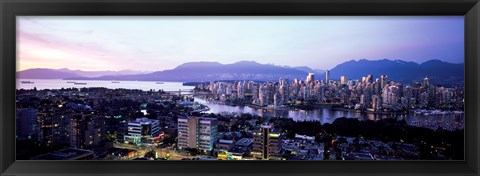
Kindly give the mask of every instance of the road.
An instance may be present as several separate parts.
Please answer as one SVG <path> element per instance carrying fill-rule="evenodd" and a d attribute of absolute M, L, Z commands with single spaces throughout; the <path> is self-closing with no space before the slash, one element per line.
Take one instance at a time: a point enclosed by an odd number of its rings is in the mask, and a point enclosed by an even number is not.
<path fill-rule="evenodd" d="M 153 149 L 157 152 L 159 158 L 166 158 L 167 153 L 168 154 L 170 155 L 168 159 L 169 160 L 180 160 L 184 158 L 193 158 L 195 157 L 186 154 L 177 152 L 170 147 L 163 148 L 159 148 L 155 147 Z M 117 148 L 128 149 L 137 151 L 139 157 L 140 156 L 141 157 L 145 155 L 145 153 L 146 153 L 152 149 L 152 148 L 144 147 L 139 147 L 131 144 L 119 143 L 114 143 L 114 147 Z M 134 158 L 129 158 L 132 159 Z"/>

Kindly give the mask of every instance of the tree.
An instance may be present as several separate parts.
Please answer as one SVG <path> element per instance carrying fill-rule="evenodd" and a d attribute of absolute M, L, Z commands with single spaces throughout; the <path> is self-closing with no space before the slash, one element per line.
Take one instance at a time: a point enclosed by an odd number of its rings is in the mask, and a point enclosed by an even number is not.
<path fill-rule="evenodd" d="M 156 152 L 153 150 L 151 150 L 145 154 L 144 157 L 149 158 L 156 158 Z"/>

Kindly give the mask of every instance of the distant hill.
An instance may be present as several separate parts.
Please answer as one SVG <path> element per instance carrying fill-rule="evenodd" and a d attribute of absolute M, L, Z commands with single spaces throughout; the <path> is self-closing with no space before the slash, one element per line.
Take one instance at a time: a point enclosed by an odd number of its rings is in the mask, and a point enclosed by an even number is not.
<path fill-rule="evenodd" d="M 97 77 L 109 75 L 125 75 L 140 74 L 143 72 L 129 70 L 115 71 L 89 71 L 75 70 L 71 70 L 66 68 L 58 69 L 35 68 L 33 69 L 29 69 L 17 72 L 17 78 L 26 79 L 62 79 L 76 77 Z"/>
<path fill-rule="evenodd" d="M 386 59 L 382 60 L 368 60 L 362 59 L 357 61 L 353 60 L 342 63 L 330 70 L 330 79 L 335 80 L 339 80 L 341 76 L 345 76 L 349 79 L 361 79 L 361 77 L 370 74 L 375 78 L 379 78 L 382 75 L 387 75 L 388 79 L 403 83 L 412 83 L 415 79 L 420 81 L 427 76 L 432 83 L 440 84 L 444 85 L 459 84 L 463 85 L 464 75 L 464 63 L 459 64 L 449 63 L 438 60 L 431 60 L 420 64 L 413 62 L 408 62 L 400 60 L 390 60 Z M 324 77 L 325 74 L 321 75 Z"/>
<path fill-rule="evenodd" d="M 320 75 L 324 74 L 325 71 L 323 70 L 317 69 L 313 69 L 309 67 L 305 66 L 299 66 L 295 67 L 283 66 L 286 68 L 291 68 L 306 72 L 310 73 L 314 73 L 314 75 Z"/>
<path fill-rule="evenodd" d="M 106 76 L 91 78 L 85 78 L 79 77 L 70 79 L 84 79 L 107 80 L 131 80 L 154 81 L 177 81 L 182 82 L 203 81 L 226 80 L 248 80 L 271 81 L 277 81 L 281 78 L 289 79 L 300 78 L 304 78 L 309 73 L 292 68 L 286 68 L 278 66 L 266 64 L 262 64 L 252 61 L 241 61 L 231 64 L 222 64 L 215 62 L 192 62 L 183 64 L 171 70 L 160 71 L 147 74 L 116 76 Z"/>
<path fill-rule="evenodd" d="M 61 70 L 51 69 L 40 68 L 36 68 L 34 69 L 30 69 L 22 71 L 20 71 L 16 73 L 17 78 L 22 79 L 63 79 L 71 77 L 77 77 L 82 76 L 75 73 L 65 71 Z"/>
<path fill-rule="evenodd" d="M 216 62 L 191 62 L 180 65 L 173 69 L 149 73 L 137 74 L 140 72 L 129 71 L 113 72 L 109 71 L 93 72 L 89 72 L 77 70 L 61 69 L 30 69 L 16 73 L 19 78 L 56 79 L 91 80 L 124 80 L 157 81 L 193 82 L 200 81 L 231 80 L 277 81 L 281 78 L 292 80 L 296 78 L 304 80 L 310 71 L 315 73 L 315 78 L 320 80 L 325 78 L 325 71 L 311 68 L 305 66 L 301 67 L 278 66 L 270 64 L 262 64 L 252 61 L 242 61 L 231 64 L 223 64 Z M 339 80 L 341 76 L 346 76 L 349 80 L 354 79 L 358 79 L 371 73 L 375 80 L 382 75 L 387 75 L 388 79 L 403 83 L 411 83 L 415 80 L 421 81 L 425 76 L 429 77 L 431 83 L 445 85 L 464 85 L 464 63 L 459 64 L 449 63 L 438 60 L 431 60 L 420 64 L 413 62 L 408 62 L 400 60 L 371 60 L 361 59 L 348 61 L 338 65 L 330 70 L 330 80 Z"/>
<path fill-rule="evenodd" d="M 64 69 L 59 69 L 59 70 L 77 74 L 82 76 L 83 77 L 97 77 L 109 75 L 129 75 L 146 73 L 148 72 L 143 72 L 130 70 L 112 71 L 90 71 L 74 70 L 70 70 L 66 68 L 62 68 Z"/>

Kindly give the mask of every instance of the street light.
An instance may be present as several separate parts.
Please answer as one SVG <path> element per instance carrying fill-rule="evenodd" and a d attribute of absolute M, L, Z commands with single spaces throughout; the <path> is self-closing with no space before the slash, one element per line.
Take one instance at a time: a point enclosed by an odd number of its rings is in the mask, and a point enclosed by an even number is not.
<path fill-rule="evenodd" d="M 165 158 L 168 159 L 169 159 L 171 155 L 168 151 L 165 155 Z"/>

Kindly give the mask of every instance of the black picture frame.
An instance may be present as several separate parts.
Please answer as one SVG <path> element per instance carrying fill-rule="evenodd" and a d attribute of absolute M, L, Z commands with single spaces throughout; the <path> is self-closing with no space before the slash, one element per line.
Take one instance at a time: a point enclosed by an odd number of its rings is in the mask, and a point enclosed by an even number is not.
<path fill-rule="evenodd" d="M 480 28 L 480 4 L 478 0 L 102 0 L 0 0 L 1 19 L 0 28 L 1 47 L 0 73 L 0 171 L 2 176 L 13 175 L 274 175 L 278 176 L 287 175 L 439 175 L 457 175 L 470 176 L 479 175 L 480 163 L 479 109 L 479 78 L 480 40 L 479 36 Z M 465 161 L 459 161 L 338 161 L 153 161 L 15 161 L 15 86 L 16 24 L 15 17 L 19 15 L 203 15 L 246 15 L 250 16 L 281 15 L 418 15 L 465 15 L 465 89 L 466 93 L 465 102 Z"/>

